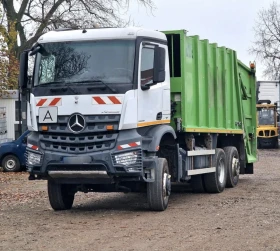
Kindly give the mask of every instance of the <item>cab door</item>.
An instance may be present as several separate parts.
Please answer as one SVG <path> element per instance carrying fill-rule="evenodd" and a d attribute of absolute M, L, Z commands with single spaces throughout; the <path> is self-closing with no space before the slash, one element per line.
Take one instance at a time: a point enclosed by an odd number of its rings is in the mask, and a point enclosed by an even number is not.
<path fill-rule="evenodd" d="M 170 116 L 165 114 L 170 112 L 166 111 L 166 107 L 170 107 L 170 84 L 169 77 L 165 76 L 165 81 L 158 83 L 154 84 L 154 72 L 155 60 L 159 60 L 156 55 L 156 47 L 160 47 L 164 48 L 165 52 L 165 58 L 161 59 L 168 62 L 167 57 L 167 46 L 155 43 L 146 43 L 144 41 L 140 47 L 138 85 L 138 127 L 154 125 L 158 124 L 169 123 Z M 165 62 L 165 70 L 168 65 Z M 169 93 L 166 96 L 166 90 Z M 166 70 L 164 74 L 167 74 Z"/>

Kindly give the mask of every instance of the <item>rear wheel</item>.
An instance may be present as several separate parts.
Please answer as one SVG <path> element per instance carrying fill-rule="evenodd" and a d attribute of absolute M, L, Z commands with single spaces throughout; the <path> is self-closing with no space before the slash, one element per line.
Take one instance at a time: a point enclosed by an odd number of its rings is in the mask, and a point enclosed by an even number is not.
<path fill-rule="evenodd" d="M 169 200 L 169 197 L 171 193 L 171 183 L 168 166 L 167 160 L 164 158 L 159 158 L 158 161 L 158 165 L 155 170 L 155 181 L 147 184 L 147 196 L 148 202 L 150 209 L 157 211 L 163 211 L 167 208 Z"/>
<path fill-rule="evenodd" d="M 67 184 L 60 184 L 55 182 L 51 180 L 48 180 L 48 194 L 51 207 L 55 210 L 64 210 L 71 209 L 73 204 L 74 200 L 75 191 L 73 189 L 73 185 Z"/>
<path fill-rule="evenodd" d="M 234 147 L 225 147 L 224 150 L 226 157 L 226 168 L 227 170 L 226 187 L 234 188 L 238 183 L 239 179 L 240 167 L 239 155 L 237 149 Z"/>
<path fill-rule="evenodd" d="M 210 193 L 219 193 L 223 191 L 225 187 L 226 183 L 227 172 L 226 167 L 226 160 L 225 153 L 222 149 L 216 148 L 216 153 L 213 159 L 212 165 L 216 167 L 216 171 L 217 172 L 204 174 L 204 180 L 205 190 Z"/>
<path fill-rule="evenodd" d="M 17 157 L 13 155 L 8 155 L 5 157 L 4 158 L 2 162 L 2 166 L 5 172 L 17 172 L 21 170 L 20 162 L 19 161 Z"/>

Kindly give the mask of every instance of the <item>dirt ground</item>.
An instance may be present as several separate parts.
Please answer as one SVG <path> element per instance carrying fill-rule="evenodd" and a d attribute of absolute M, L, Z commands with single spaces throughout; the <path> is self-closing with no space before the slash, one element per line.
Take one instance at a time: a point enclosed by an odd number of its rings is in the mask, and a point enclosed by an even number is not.
<path fill-rule="evenodd" d="M 241 176 L 239 186 L 233 189 L 226 189 L 222 194 L 192 194 L 187 186 L 177 188 L 178 192 L 173 192 L 168 209 L 163 212 L 149 212 L 144 195 L 115 193 L 107 194 L 84 194 L 80 193 L 76 195 L 73 210 L 54 213 L 48 202 L 45 181 L 27 181 L 27 173 L 9 174 L 0 172 L 0 250 L 127 250 L 244 250 L 280 250 L 280 150 L 261 150 L 259 154 L 259 161 L 255 166 L 255 175 Z"/>

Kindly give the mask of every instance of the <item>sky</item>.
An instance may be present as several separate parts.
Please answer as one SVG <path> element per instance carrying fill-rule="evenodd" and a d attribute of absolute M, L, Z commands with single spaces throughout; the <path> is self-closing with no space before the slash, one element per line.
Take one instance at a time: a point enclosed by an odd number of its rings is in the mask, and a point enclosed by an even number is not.
<path fill-rule="evenodd" d="M 170 1 L 164 0 L 154 0 L 154 4 L 156 5 L 156 9 L 152 12 L 136 4 L 131 4 L 128 14 L 137 26 L 157 30 L 173 30 L 184 29 L 188 31 L 188 35 L 199 35 L 201 39 L 207 39 L 211 42 L 216 42 L 220 46 L 224 46 L 233 49 L 237 52 L 238 59 L 248 66 L 251 61 L 256 60 L 257 79 L 264 80 L 262 73 L 262 65 L 260 61 L 255 59 L 255 55 L 250 55 L 248 51 L 254 40 L 254 34 L 253 27 L 257 19 L 258 13 L 263 8 L 267 9 L 273 0 L 184 0 L 174 0 Z"/>

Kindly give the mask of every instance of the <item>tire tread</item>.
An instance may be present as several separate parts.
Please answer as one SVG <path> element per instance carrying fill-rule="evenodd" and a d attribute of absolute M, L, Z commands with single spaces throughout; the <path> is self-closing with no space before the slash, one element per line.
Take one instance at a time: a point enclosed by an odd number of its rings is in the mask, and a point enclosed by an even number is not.
<path fill-rule="evenodd" d="M 226 174 L 227 176 L 226 170 L 226 166 L 225 168 L 225 180 L 223 185 L 221 186 L 223 187 L 219 187 L 219 183 L 217 175 L 217 170 L 213 173 L 210 173 L 204 174 L 204 180 L 205 190 L 209 193 L 220 193 L 224 190 L 226 182 Z M 216 153 L 213 159 L 213 165 L 215 165 L 217 169 L 217 158 L 218 159 L 220 155 L 223 155 L 225 160 L 225 154 L 223 150 L 224 149 L 216 148 Z"/>
<path fill-rule="evenodd" d="M 59 184 L 51 180 L 48 180 L 48 191 L 49 201 L 51 205 L 52 208 L 57 211 L 58 210 L 67 210 L 72 208 L 73 203 L 74 199 L 74 195 L 65 194 L 64 195 L 62 190 L 63 188 L 63 184 Z M 67 197 L 68 195 L 68 199 Z"/>
<path fill-rule="evenodd" d="M 168 172 L 168 164 L 166 159 L 164 158 L 158 158 L 158 165 L 155 171 L 155 181 L 147 184 L 147 196 L 148 202 L 150 209 L 154 210 L 155 211 L 164 211 L 167 207 L 168 203 L 168 199 L 166 204 L 162 196 L 162 177 L 164 170 L 166 167 Z"/>
<path fill-rule="evenodd" d="M 237 149 L 235 147 L 229 146 L 223 148 L 226 156 L 226 162 L 227 172 L 226 187 L 228 188 L 232 188 L 236 186 L 238 182 L 239 178 L 238 179 L 236 184 L 234 183 L 231 170 L 232 161 L 231 159 L 234 154 L 234 152 L 237 156 L 239 160 L 239 155 Z"/>

